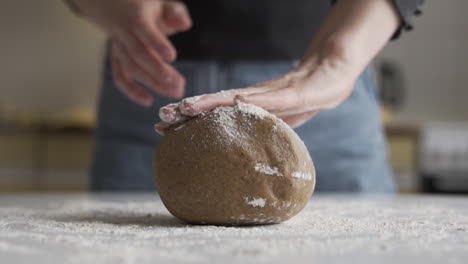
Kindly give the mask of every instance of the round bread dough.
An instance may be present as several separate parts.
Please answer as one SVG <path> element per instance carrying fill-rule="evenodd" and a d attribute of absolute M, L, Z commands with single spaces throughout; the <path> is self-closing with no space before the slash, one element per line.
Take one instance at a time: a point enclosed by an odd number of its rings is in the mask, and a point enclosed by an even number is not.
<path fill-rule="evenodd" d="M 153 166 L 156 180 L 156 185 L 163 203 L 172 214 L 183 221 L 194 224 L 241 225 L 269 224 L 284 222 L 303 210 L 313 192 L 315 184 L 315 169 L 306 147 L 296 133 L 280 119 L 260 108 L 253 105 L 238 102 L 234 107 L 220 107 L 174 126 L 170 130 L 162 140 L 155 153 Z"/>

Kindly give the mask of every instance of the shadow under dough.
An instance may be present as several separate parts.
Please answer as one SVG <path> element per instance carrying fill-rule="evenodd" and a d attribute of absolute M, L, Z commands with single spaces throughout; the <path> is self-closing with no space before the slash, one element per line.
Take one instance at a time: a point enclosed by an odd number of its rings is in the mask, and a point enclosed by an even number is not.
<path fill-rule="evenodd" d="M 88 213 L 81 213 L 49 217 L 49 219 L 56 221 L 62 222 L 73 223 L 91 223 L 96 222 L 109 224 L 122 226 L 129 225 L 135 225 L 143 227 L 184 227 L 187 225 L 182 222 L 174 217 L 168 214 L 157 213 L 155 214 L 140 215 L 128 214 L 126 215 L 121 213 L 117 214 L 108 212 L 90 212 Z"/>

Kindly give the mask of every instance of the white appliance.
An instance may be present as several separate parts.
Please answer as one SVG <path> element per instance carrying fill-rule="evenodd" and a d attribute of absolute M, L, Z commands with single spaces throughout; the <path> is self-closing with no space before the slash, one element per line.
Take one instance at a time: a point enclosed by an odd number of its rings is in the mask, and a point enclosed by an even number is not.
<path fill-rule="evenodd" d="M 468 122 L 446 121 L 442 122 L 431 122 L 424 127 L 420 144 L 420 166 L 422 174 L 422 186 L 424 191 L 443 192 L 464 192 L 468 193 Z"/>

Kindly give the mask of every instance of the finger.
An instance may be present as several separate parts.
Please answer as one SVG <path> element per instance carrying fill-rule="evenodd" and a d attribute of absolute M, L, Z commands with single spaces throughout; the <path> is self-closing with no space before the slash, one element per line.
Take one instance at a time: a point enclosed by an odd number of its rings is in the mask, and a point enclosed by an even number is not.
<path fill-rule="evenodd" d="M 154 125 L 154 127 L 155 131 L 159 134 L 163 136 L 164 135 L 165 135 L 171 126 L 171 124 L 164 122 L 160 122 Z"/>
<path fill-rule="evenodd" d="M 203 112 L 209 111 L 217 107 L 222 106 L 230 106 L 234 105 L 234 100 L 235 94 L 221 93 L 215 93 L 213 94 L 193 97 L 185 99 L 180 103 L 180 110 L 183 115 L 191 116 L 195 116 Z"/>
<path fill-rule="evenodd" d="M 139 65 L 156 78 L 169 83 L 167 84 L 178 84 L 176 83 L 171 83 L 177 81 L 182 77 L 175 69 L 165 62 L 159 54 L 155 50 L 150 47 L 146 46 L 132 30 L 127 32 L 123 32 L 116 36 L 117 40 L 121 42 L 123 47 L 128 55 Z"/>
<path fill-rule="evenodd" d="M 158 29 L 157 25 L 153 24 L 154 22 L 147 21 L 147 23 L 143 23 L 139 26 L 132 29 L 133 33 L 150 49 L 154 49 L 165 61 L 171 62 L 175 60 L 177 56 L 176 51 L 174 47 L 163 33 Z"/>
<path fill-rule="evenodd" d="M 192 22 L 188 11 L 186 6 L 182 3 L 177 1 L 168 1 L 164 2 L 163 11 L 163 17 L 162 21 L 159 25 L 163 33 L 169 35 L 173 34 L 177 32 L 185 31 L 191 28 Z"/>
<path fill-rule="evenodd" d="M 174 104 L 170 104 L 166 106 L 160 108 L 159 112 L 159 116 L 161 120 L 167 123 L 171 124 L 175 124 L 183 121 L 187 119 L 187 116 L 181 114 L 178 103 Z"/>
<path fill-rule="evenodd" d="M 158 93 L 165 96 L 174 97 L 179 97 L 183 94 L 175 94 L 173 88 L 169 85 L 155 78 L 140 67 L 136 63 L 126 52 L 123 48 L 118 41 L 113 41 L 113 52 L 117 58 L 118 57 L 123 69 L 131 79 L 137 80 Z"/>
<path fill-rule="evenodd" d="M 122 40 L 117 39 L 112 41 L 115 46 L 115 51 L 123 61 L 122 61 L 129 70 L 140 78 L 134 77 L 138 80 L 144 83 L 151 89 L 163 95 L 175 98 L 183 97 L 185 84 L 185 79 L 170 66 L 159 58 L 155 58 L 151 63 L 146 60 L 138 60 L 138 56 L 134 56 Z"/>
<path fill-rule="evenodd" d="M 179 107 L 182 114 L 189 116 L 194 116 L 204 112 L 210 111 L 216 107 L 225 106 L 231 106 L 235 104 L 235 100 L 234 100 L 237 95 L 247 95 L 256 92 L 262 92 L 266 91 L 270 89 L 269 87 L 248 87 L 250 88 L 236 89 L 221 91 L 216 93 L 193 97 L 185 99 L 182 101 Z"/>
<path fill-rule="evenodd" d="M 235 104 L 235 100 L 237 96 L 242 96 L 257 93 L 261 93 L 269 91 L 273 91 L 281 88 L 284 83 L 287 82 L 284 76 L 279 77 L 265 82 L 259 83 L 249 87 L 240 89 L 234 89 L 223 91 L 216 93 L 188 98 L 182 101 L 180 107 L 181 113 L 185 115 L 192 116 L 197 115 L 203 112 L 209 111 L 217 107 L 224 106 L 231 106 Z"/>
<path fill-rule="evenodd" d="M 145 106 L 149 106 L 152 104 L 153 100 L 152 96 L 142 87 L 138 85 L 129 79 L 127 75 L 123 70 L 121 65 L 117 58 L 114 55 L 111 59 L 113 78 L 117 88 L 130 98 L 133 101 L 137 103 Z"/>
<path fill-rule="evenodd" d="M 293 128 L 296 128 L 302 125 L 312 118 L 318 111 L 310 111 L 304 113 L 293 115 L 287 115 L 283 116 L 279 115 L 277 116 L 282 119 L 282 120 Z"/>
<path fill-rule="evenodd" d="M 295 89 L 279 89 L 275 90 L 245 95 L 238 95 L 235 99 L 239 100 L 245 103 L 253 104 L 257 106 L 261 107 L 270 112 L 276 114 L 293 114 L 302 113 L 307 111 L 300 108 L 303 105 L 298 98 L 300 98 L 297 93 Z"/>

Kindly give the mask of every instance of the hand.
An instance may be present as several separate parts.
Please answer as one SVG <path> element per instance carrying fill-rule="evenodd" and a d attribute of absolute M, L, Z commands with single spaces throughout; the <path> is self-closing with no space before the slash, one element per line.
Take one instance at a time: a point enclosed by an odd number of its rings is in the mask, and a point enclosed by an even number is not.
<path fill-rule="evenodd" d="M 286 74 L 275 79 L 246 88 L 189 98 L 177 104 L 172 104 L 160 109 L 161 122 L 155 125 L 156 131 L 162 134 L 172 125 L 184 120 L 189 117 L 222 105 L 233 105 L 238 100 L 260 106 L 281 118 L 287 123 L 294 127 L 301 125 L 312 117 L 318 110 L 336 107 L 351 94 L 352 88 L 359 75 L 372 59 L 384 46 L 398 27 L 401 19 L 392 0 L 354 0 L 352 1 L 338 1 L 334 6 L 311 43 L 302 63 L 299 67 Z"/>
<path fill-rule="evenodd" d="M 242 89 L 237 89 L 189 98 L 184 100 L 177 104 L 172 104 L 160 109 L 160 117 L 162 122 L 156 125 L 156 130 L 162 134 L 172 125 L 184 120 L 189 116 L 194 116 L 221 106 L 234 105 L 236 100 L 259 106 L 282 119 L 292 127 L 300 126 L 308 120 L 320 110 L 335 107 L 345 100 L 351 93 L 355 81 L 359 73 L 350 70 L 344 60 L 336 59 L 337 60 L 312 61 L 301 65 L 297 68 L 275 79 Z"/>
<path fill-rule="evenodd" d="M 176 50 L 166 36 L 187 30 L 191 27 L 191 20 L 186 6 L 181 2 L 169 0 L 76 0 L 76 4 L 81 10 L 84 16 L 101 27 L 111 36 L 111 59 L 114 81 L 118 88 L 131 99 L 137 103 L 148 106 L 152 104 L 153 99 L 150 93 L 134 81 L 144 84 L 144 85 L 162 95 L 179 99 L 184 94 L 185 81 L 182 75 L 169 64 L 176 59 Z"/>

